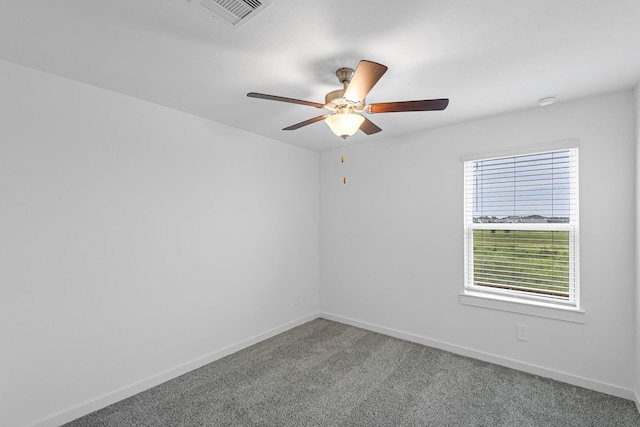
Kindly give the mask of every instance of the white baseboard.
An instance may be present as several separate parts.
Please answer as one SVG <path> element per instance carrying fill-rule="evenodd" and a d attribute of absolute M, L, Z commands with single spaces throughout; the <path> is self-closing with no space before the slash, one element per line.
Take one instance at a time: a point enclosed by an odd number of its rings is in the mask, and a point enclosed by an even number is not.
<path fill-rule="evenodd" d="M 324 312 L 320 312 L 302 317 L 206 355 L 179 365 L 132 384 L 91 399 L 69 408 L 41 419 L 29 425 L 29 427 L 53 427 L 58 426 L 129 397 L 229 355 L 319 317 L 365 329 L 397 338 L 462 355 L 556 380 L 616 396 L 634 401 L 640 413 L 640 394 L 617 386 L 588 379 L 564 373 L 506 358 L 401 331 Z"/>
<path fill-rule="evenodd" d="M 319 317 L 318 312 L 300 318 L 231 345 L 206 355 L 192 360 L 116 390 L 101 395 L 64 410 L 41 419 L 29 425 L 29 427 L 53 427 L 58 426 L 127 398 L 148 389 L 229 355 Z"/>
<path fill-rule="evenodd" d="M 635 401 L 640 413 L 640 397 L 632 391 L 621 387 L 561 372 L 511 359 L 436 340 L 401 331 L 324 312 L 320 312 L 320 317 L 397 338 L 480 360 L 548 378 L 630 400 Z"/>

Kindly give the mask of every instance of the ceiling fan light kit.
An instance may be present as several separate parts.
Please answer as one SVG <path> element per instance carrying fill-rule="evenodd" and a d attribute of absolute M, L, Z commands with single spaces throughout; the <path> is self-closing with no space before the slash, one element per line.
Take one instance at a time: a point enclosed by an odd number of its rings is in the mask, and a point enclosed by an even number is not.
<path fill-rule="evenodd" d="M 351 113 L 343 113 L 339 114 L 328 115 L 325 119 L 325 122 L 335 135 L 342 137 L 344 139 L 356 133 L 360 128 L 365 119 L 362 115 Z"/>
<path fill-rule="evenodd" d="M 394 112 L 443 110 L 448 106 L 449 100 L 445 98 L 439 99 L 367 104 L 365 98 L 369 92 L 387 70 L 386 66 L 371 61 L 361 60 L 355 70 L 348 68 L 341 68 L 336 71 L 337 79 L 343 84 L 343 88 L 326 93 L 324 104 L 284 97 L 253 92 L 247 93 L 248 97 L 292 103 L 328 110 L 332 114 L 324 114 L 287 127 L 282 130 L 293 130 L 323 120 L 329 126 L 333 133 L 345 139 L 360 130 L 369 135 L 380 132 L 380 128 L 360 113 L 365 113 L 369 114 Z"/>

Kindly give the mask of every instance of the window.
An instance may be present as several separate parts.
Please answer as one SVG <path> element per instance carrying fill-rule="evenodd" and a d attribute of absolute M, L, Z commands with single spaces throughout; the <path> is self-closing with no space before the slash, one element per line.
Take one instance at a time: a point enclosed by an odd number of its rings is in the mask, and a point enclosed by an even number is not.
<path fill-rule="evenodd" d="M 507 299 L 511 301 L 544 303 L 559 306 L 579 308 L 578 265 L 578 195 L 577 148 L 565 150 L 470 161 L 465 161 L 464 213 L 465 257 L 465 294 Z"/>

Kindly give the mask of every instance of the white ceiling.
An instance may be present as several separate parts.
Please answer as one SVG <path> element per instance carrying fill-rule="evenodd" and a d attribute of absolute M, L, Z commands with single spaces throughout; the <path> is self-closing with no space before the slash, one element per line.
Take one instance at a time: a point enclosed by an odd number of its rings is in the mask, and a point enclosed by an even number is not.
<path fill-rule="evenodd" d="M 379 114 L 368 117 L 384 130 L 370 137 L 358 132 L 347 143 L 361 143 L 537 106 L 537 99 L 553 94 L 562 102 L 634 87 L 640 82 L 640 0 L 415 0 L 393 1 L 351 0 L 276 0 L 259 15 L 236 28 L 208 16 L 184 0 L 0 0 L 0 58 L 200 116 L 281 141 L 316 150 L 334 149 L 344 143 L 321 122 L 291 132 L 280 129 L 323 113 L 319 110 L 306 106 L 247 98 L 245 93 L 254 91 L 324 103 L 324 93 L 341 87 L 334 74 L 337 67 L 355 67 L 361 58 L 388 65 L 389 69 L 367 97 L 370 103 L 448 97 L 451 103 L 446 111 Z"/>

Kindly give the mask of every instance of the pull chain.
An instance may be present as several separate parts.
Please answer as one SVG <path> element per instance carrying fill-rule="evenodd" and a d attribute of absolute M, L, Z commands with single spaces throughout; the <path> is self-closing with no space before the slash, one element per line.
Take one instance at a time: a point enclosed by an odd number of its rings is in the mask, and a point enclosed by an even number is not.
<path fill-rule="evenodd" d="M 344 150 L 342 150 L 340 161 L 343 168 L 343 184 L 346 184 L 347 182 L 346 174 L 345 169 L 345 163 Z"/>

